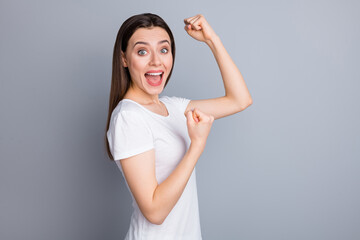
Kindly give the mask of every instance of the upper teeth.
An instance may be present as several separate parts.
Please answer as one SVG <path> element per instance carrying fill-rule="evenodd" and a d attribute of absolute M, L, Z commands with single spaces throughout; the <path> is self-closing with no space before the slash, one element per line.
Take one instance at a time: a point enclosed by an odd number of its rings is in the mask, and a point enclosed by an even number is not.
<path fill-rule="evenodd" d="M 145 74 L 152 75 L 161 75 L 162 73 L 163 72 L 159 72 L 157 73 L 147 73 Z"/>

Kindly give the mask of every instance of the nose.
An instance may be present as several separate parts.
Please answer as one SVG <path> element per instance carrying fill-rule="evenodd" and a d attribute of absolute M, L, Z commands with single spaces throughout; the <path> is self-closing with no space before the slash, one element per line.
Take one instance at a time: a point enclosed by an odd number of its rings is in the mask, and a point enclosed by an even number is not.
<path fill-rule="evenodd" d="M 150 65 L 155 66 L 159 66 L 161 63 L 161 58 L 158 53 L 154 52 L 151 54 Z"/>

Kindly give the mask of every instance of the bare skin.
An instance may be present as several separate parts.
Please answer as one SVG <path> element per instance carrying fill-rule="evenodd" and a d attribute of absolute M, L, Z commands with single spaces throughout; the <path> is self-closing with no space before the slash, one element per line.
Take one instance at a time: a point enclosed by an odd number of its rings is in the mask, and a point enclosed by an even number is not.
<path fill-rule="evenodd" d="M 224 47 L 220 39 L 213 30 L 206 20 L 203 15 L 200 14 L 193 17 L 188 18 L 184 20 L 185 24 L 185 29 L 190 36 L 199 41 L 205 42 L 211 50 L 217 62 L 223 80 L 225 91 L 225 96 L 211 99 L 197 100 L 192 100 L 189 104 L 185 112 L 193 108 L 198 108 L 205 113 L 213 116 L 217 119 L 231 115 L 244 110 L 252 104 L 252 99 L 244 80 L 239 70 Z"/>
<path fill-rule="evenodd" d="M 218 64 L 224 82 L 225 96 L 213 99 L 195 100 L 190 101 L 185 112 L 189 136 L 191 140 L 190 147 L 173 172 L 159 185 L 156 179 L 155 170 L 155 153 L 154 149 L 145 152 L 120 161 L 126 179 L 132 193 L 144 217 L 153 224 L 162 224 L 181 196 L 196 164 L 203 151 L 214 120 L 223 117 L 231 115 L 246 109 L 253 102 L 240 72 L 226 51 L 220 40 L 202 15 L 197 15 L 190 18 L 185 19 L 185 29 L 190 36 L 199 41 L 205 42 L 210 48 Z M 128 47 L 122 58 L 124 65 L 128 67 L 134 84 L 128 91 L 125 97 L 141 104 L 151 111 L 164 116 L 168 115 L 166 107 L 158 98 L 163 89 L 165 80 L 158 86 L 152 86 L 147 83 L 144 73 L 150 70 L 157 70 L 162 71 L 166 80 L 171 69 L 173 61 L 170 49 L 170 39 L 165 30 L 158 27 L 148 29 L 138 29 L 129 40 Z"/>

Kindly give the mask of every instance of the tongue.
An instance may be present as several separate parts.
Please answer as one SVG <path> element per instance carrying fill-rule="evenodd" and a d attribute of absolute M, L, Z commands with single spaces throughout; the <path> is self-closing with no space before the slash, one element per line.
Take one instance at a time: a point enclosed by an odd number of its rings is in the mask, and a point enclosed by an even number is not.
<path fill-rule="evenodd" d="M 146 74 L 145 76 L 147 80 L 154 82 L 156 82 L 160 81 L 161 77 L 161 75 L 150 75 Z"/>

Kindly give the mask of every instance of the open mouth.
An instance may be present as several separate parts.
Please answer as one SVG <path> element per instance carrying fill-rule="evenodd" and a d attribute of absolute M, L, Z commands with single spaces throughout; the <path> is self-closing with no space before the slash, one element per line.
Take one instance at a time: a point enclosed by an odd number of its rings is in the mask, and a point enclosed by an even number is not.
<path fill-rule="evenodd" d="M 163 71 L 159 71 L 157 72 L 149 72 L 145 73 L 145 77 L 150 85 L 155 86 L 157 86 L 161 84 L 163 77 L 164 73 Z"/>

